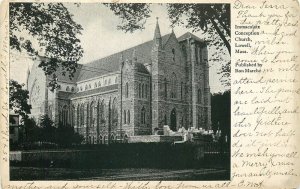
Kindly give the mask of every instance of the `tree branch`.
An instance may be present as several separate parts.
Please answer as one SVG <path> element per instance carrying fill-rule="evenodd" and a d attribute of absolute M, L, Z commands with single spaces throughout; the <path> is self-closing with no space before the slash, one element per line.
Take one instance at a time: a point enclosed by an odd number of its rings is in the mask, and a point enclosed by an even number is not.
<path fill-rule="evenodd" d="M 219 15 L 216 11 L 216 10 L 210 7 L 209 7 L 211 10 L 215 15 L 215 17 L 226 32 L 229 36 L 231 36 L 231 32 L 229 28 L 221 21 L 223 20 L 219 20 L 221 19 L 217 16 Z"/>
<path fill-rule="evenodd" d="M 215 19 L 209 18 L 217 32 L 223 41 L 228 50 L 228 51 L 231 56 L 231 46 L 228 41 L 224 35 L 221 31 L 217 24 L 214 20 Z"/>

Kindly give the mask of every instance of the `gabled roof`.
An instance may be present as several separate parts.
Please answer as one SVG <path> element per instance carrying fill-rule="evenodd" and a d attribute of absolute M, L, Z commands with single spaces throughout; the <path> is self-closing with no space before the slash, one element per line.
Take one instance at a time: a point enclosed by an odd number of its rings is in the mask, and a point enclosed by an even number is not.
<path fill-rule="evenodd" d="M 204 42 L 206 42 L 202 39 L 201 39 L 193 34 L 189 32 L 186 33 L 182 35 L 183 36 L 178 37 L 178 41 L 182 41 L 188 39 L 188 38 L 192 38 L 197 41 Z"/>
<path fill-rule="evenodd" d="M 132 55 L 134 48 L 136 51 L 137 61 L 140 63 L 149 63 L 151 60 L 151 52 L 153 45 L 153 40 L 151 40 L 146 42 L 117 53 L 111 55 L 91 62 L 87 64 L 83 64 L 78 78 L 77 81 L 81 81 L 89 79 L 109 73 L 119 71 L 120 58 L 122 54 L 123 56 L 123 60 L 132 60 Z M 162 43 L 164 46 L 171 34 L 172 33 L 162 36 Z"/>
<path fill-rule="evenodd" d="M 60 81 L 71 82 L 82 81 L 94 78 L 106 74 L 119 71 L 120 57 L 123 56 L 123 60 L 132 60 L 132 54 L 134 49 L 136 51 L 137 61 L 139 64 L 134 66 L 137 66 L 139 72 L 144 73 L 149 73 L 143 64 L 150 63 L 151 59 L 151 53 L 154 41 L 152 40 L 146 42 L 114 54 L 108 56 L 91 62 L 86 64 L 79 64 L 79 65 L 71 81 L 69 78 L 67 72 L 65 76 L 61 74 L 57 74 Z M 177 38 L 179 42 L 184 40 L 188 38 L 192 38 L 203 43 L 205 41 L 189 32 L 188 32 Z M 162 37 L 162 44 L 164 47 L 171 36 L 172 32 L 163 36 Z M 61 73 L 59 70 L 57 73 Z"/>

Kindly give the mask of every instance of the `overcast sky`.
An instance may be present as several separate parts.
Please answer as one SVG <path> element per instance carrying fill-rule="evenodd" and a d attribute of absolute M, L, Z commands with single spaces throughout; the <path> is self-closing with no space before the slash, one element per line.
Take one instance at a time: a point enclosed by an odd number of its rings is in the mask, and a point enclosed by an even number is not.
<path fill-rule="evenodd" d="M 139 30 L 132 33 L 126 33 L 123 31 L 117 30 L 117 26 L 122 20 L 113 14 L 108 8 L 100 4 L 90 3 L 82 4 L 79 6 L 72 3 L 65 5 L 74 16 L 73 19 L 83 27 L 82 35 L 80 36 L 81 44 L 84 50 L 84 53 L 80 63 L 85 64 L 89 62 L 112 54 L 153 39 L 156 20 L 156 17 L 159 17 L 159 23 L 162 36 L 171 32 L 170 23 L 168 17 L 166 7 L 158 4 L 151 5 L 152 12 L 145 25 L 145 29 L 141 31 Z M 11 78 L 23 83 L 25 83 L 27 70 L 33 63 L 29 60 L 23 58 L 25 57 L 14 54 L 11 60 Z M 211 67 L 210 70 L 210 84 L 212 93 L 224 91 L 224 88 L 219 81 L 220 75 L 217 75 L 218 69 L 220 69 L 220 65 L 210 62 Z M 193 32 L 183 27 L 175 27 L 174 31 L 177 37 L 187 32 Z M 205 38 L 205 34 L 198 32 L 194 34 L 201 38 Z"/>

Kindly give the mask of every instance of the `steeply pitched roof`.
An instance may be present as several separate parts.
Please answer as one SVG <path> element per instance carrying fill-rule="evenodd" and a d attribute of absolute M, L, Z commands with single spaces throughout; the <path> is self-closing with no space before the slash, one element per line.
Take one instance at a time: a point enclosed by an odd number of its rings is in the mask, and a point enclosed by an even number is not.
<path fill-rule="evenodd" d="M 87 64 L 83 64 L 78 78 L 77 81 L 81 81 L 93 78 L 102 75 L 109 73 L 118 71 L 119 69 L 119 64 L 121 55 L 123 55 L 123 60 L 132 60 L 132 55 L 134 48 L 136 51 L 137 61 L 141 63 L 149 63 L 151 60 L 151 52 L 153 45 L 153 40 L 151 40 L 146 42 L 117 53 L 111 55 L 91 62 Z M 166 35 L 162 36 L 162 40 L 163 46 L 167 41 L 171 33 Z"/>
<path fill-rule="evenodd" d="M 193 34 L 189 32 L 188 32 L 177 38 L 179 40 L 177 41 L 182 41 L 189 38 L 192 38 L 198 41 L 203 42 L 205 41 L 202 39 L 201 39 Z"/>
<path fill-rule="evenodd" d="M 68 72 L 65 77 L 61 74 L 58 74 L 58 78 L 60 81 L 73 82 L 78 81 L 82 81 L 97 77 L 106 74 L 119 71 L 120 57 L 123 56 L 123 60 L 132 60 L 132 54 L 134 49 L 136 50 L 137 62 L 141 63 L 141 65 L 135 65 L 138 67 L 138 71 L 144 73 L 149 73 L 146 68 L 142 64 L 151 62 L 151 53 L 154 41 L 150 40 L 141 44 L 122 51 L 100 59 L 91 62 L 86 64 L 80 64 L 72 80 L 69 79 Z M 191 37 L 198 41 L 204 42 L 205 41 L 189 32 L 188 32 L 177 38 L 179 42 Z M 170 33 L 162 36 L 162 45 L 164 46 L 172 34 Z M 59 73 L 61 72 L 56 72 Z"/>

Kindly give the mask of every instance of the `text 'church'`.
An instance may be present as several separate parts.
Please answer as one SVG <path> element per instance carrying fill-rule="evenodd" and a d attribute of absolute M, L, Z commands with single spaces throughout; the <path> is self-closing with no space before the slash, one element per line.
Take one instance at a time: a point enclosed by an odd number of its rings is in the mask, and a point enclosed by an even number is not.
<path fill-rule="evenodd" d="M 28 77 L 27 83 L 30 97 L 29 101 L 32 106 L 31 115 L 38 120 L 41 115 L 47 114 L 58 126 L 70 125 L 85 138 L 86 143 L 101 143 L 109 138 L 114 139 L 121 135 L 125 137 L 140 135 L 151 135 L 162 129 L 164 125 L 168 125 L 172 131 L 176 131 L 182 127 L 188 128 L 193 127 L 207 130 L 211 129 L 211 112 L 208 57 L 207 46 L 203 40 L 190 33 L 186 33 L 177 38 L 173 31 L 169 34 L 161 36 L 159 26 L 157 22 L 154 34 L 154 39 L 144 43 L 90 63 L 79 65 L 72 79 L 57 72 L 59 88 L 52 92 L 47 87 L 47 78 L 38 66 L 39 62 L 35 62 Z"/>

